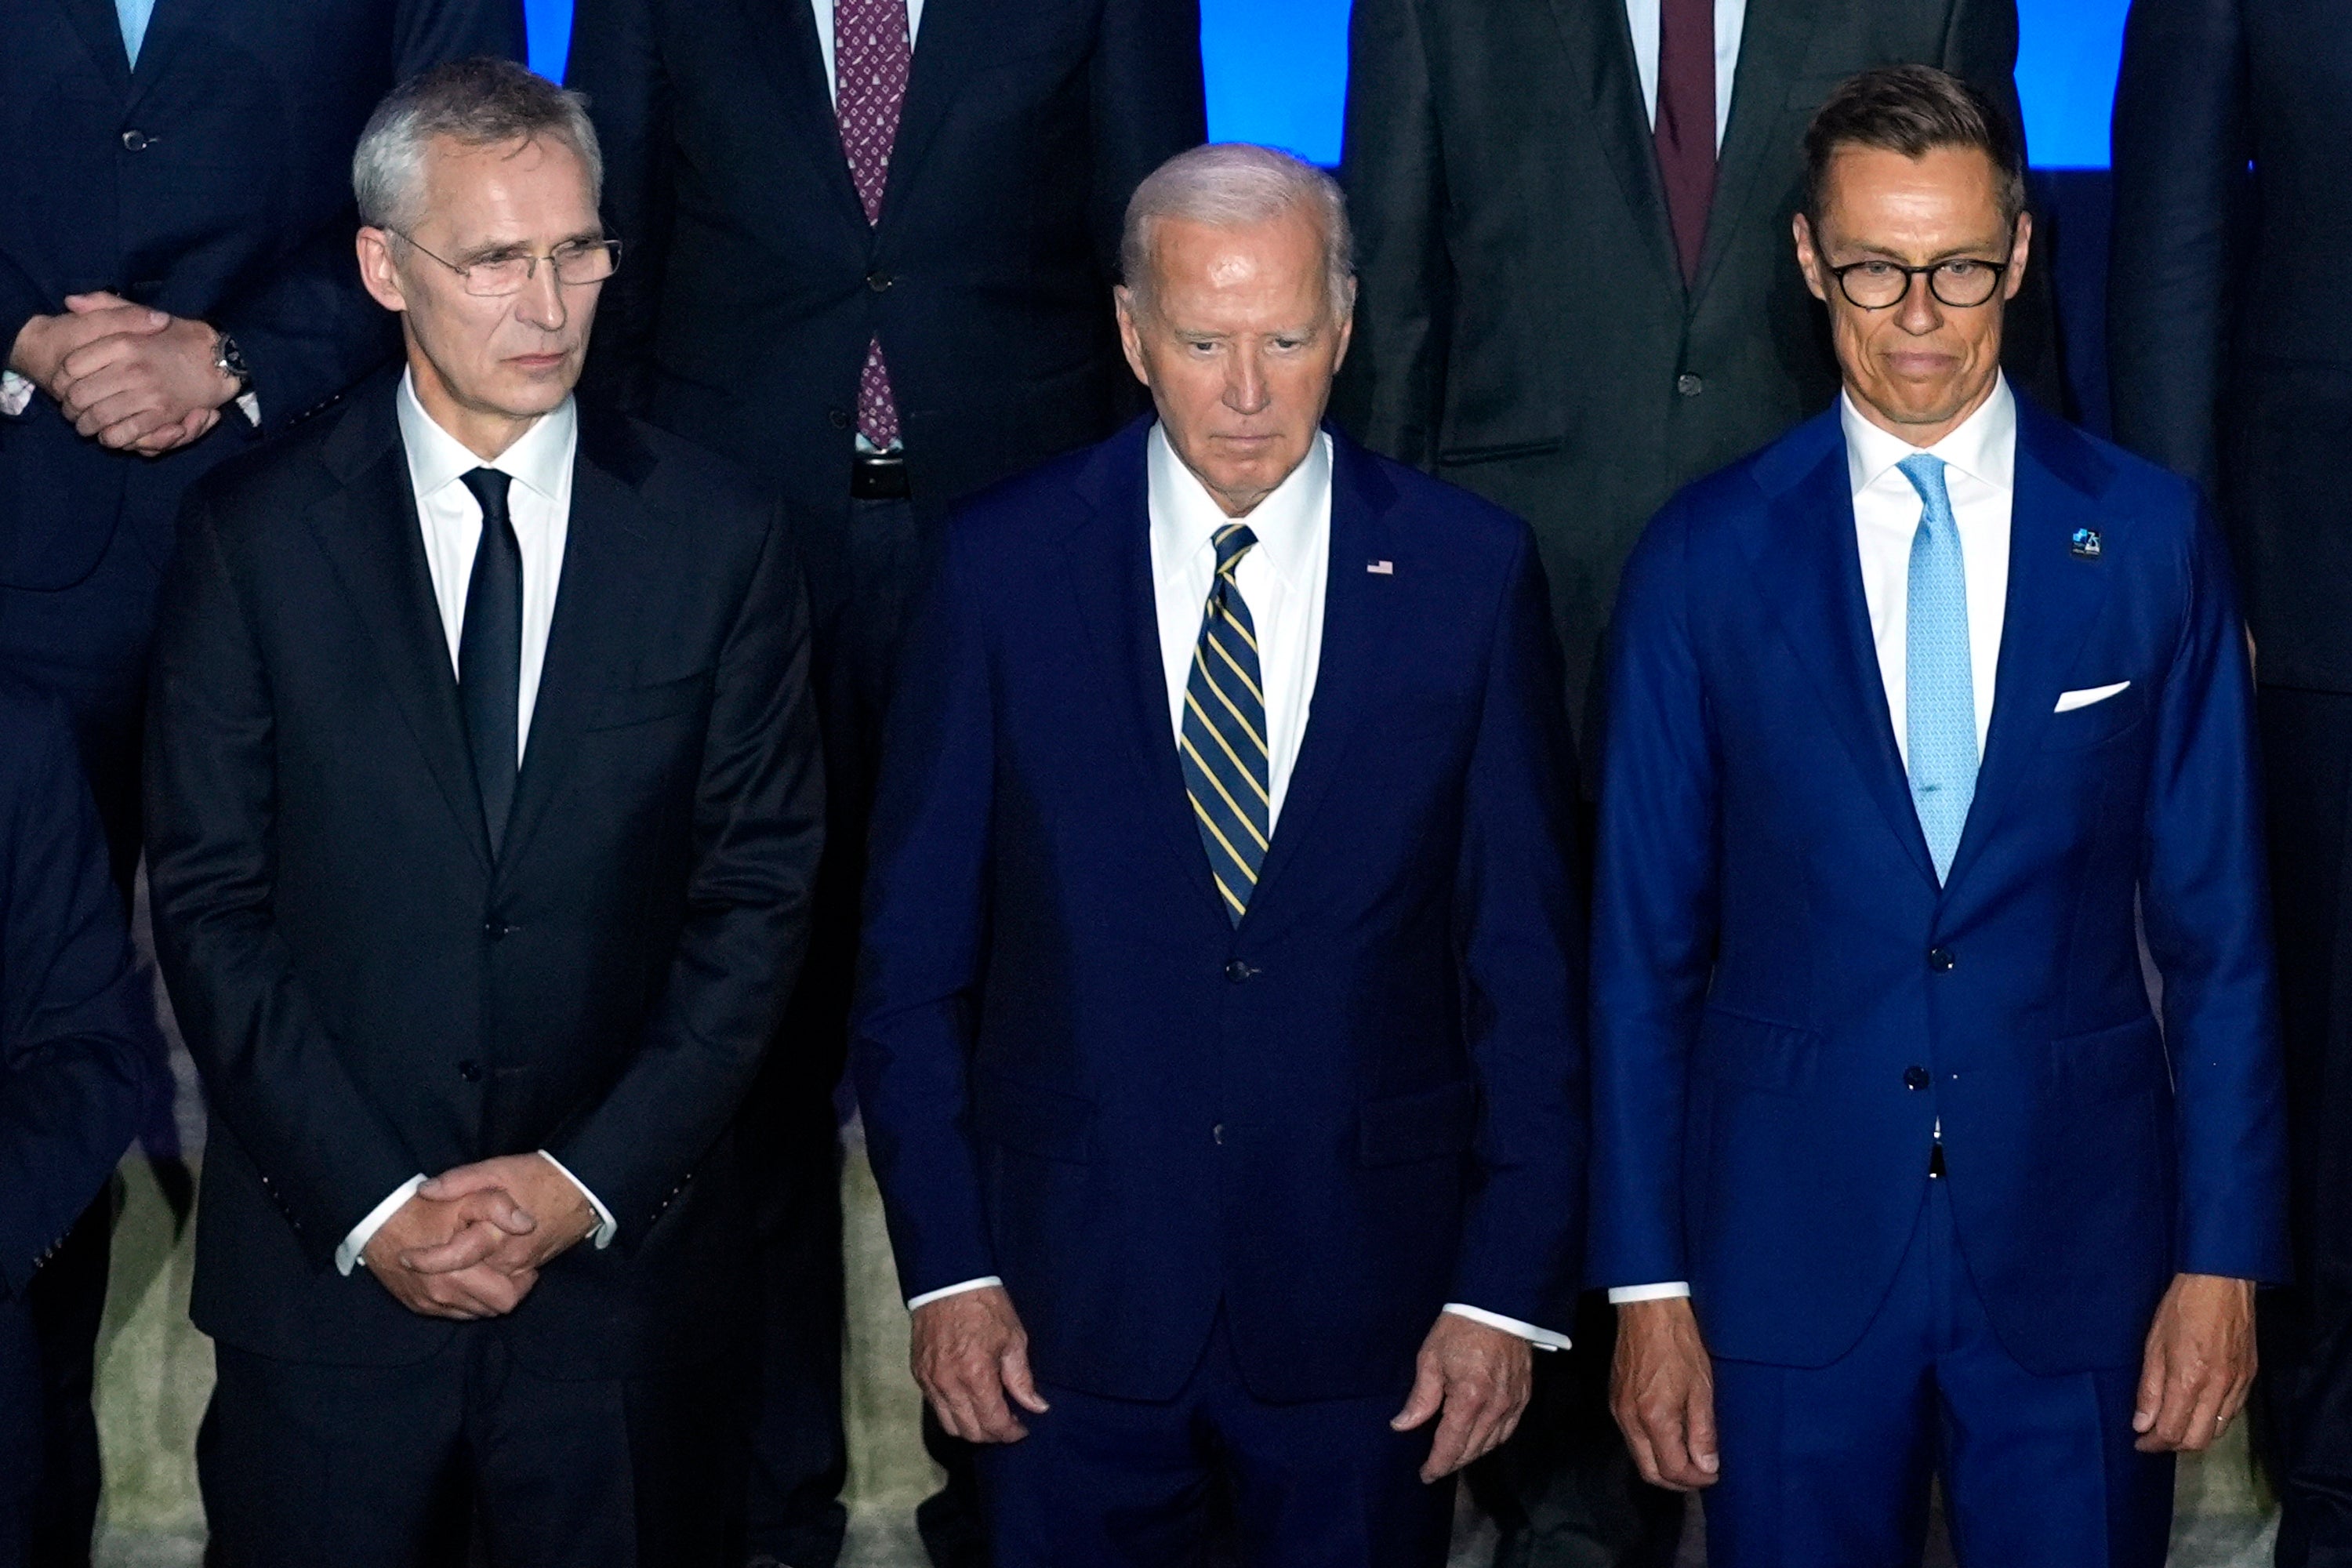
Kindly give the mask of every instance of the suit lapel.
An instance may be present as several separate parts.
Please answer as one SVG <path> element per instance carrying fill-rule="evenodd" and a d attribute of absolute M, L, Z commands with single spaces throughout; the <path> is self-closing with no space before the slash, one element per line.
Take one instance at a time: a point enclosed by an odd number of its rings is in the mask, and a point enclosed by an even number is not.
<path fill-rule="evenodd" d="M 1760 198 L 1777 203 L 1783 192 L 1759 189 L 1764 170 L 1787 152 L 1775 139 L 1782 134 L 1790 81 L 1801 73 L 1818 19 L 1819 6 L 1808 0 L 1779 0 L 1749 5 L 1743 31 L 1729 121 L 1721 145 L 1716 187 L 1696 287 L 1704 292 L 1732 241 L 1750 222 L 1749 205 Z"/>
<path fill-rule="evenodd" d="M 1922 875 L 1934 881 L 1934 868 L 1918 821 L 1895 736 L 1872 634 L 1862 578 L 1845 451 L 1834 410 L 1788 439 L 1819 448 L 1818 457 L 1790 487 L 1771 498 L 1769 512 L 1748 526 L 1745 542 L 1758 592 L 1778 619 L 1785 640 L 1811 676 L 1832 723 L 1874 801 Z"/>
<path fill-rule="evenodd" d="M 1160 641 L 1150 550 L 1144 439 L 1150 426 L 1142 420 L 1105 447 L 1081 486 L 1093 505 L 1092 515 L 1062 541 L 1074 601 L 1091 651 L 1093 667 L 1105 680 L 1105 710 L 1111 715 L 1118 749 L 1126 755 L 1146 810 L 1195 888 L 1202 909 L 1225 918 L 1187 795 L 1170 716 L 1170 700 Z"/>
<path fill-rule="evenodd" d="M 195 19 L 213 0 L 156 0 L 138 59 L 131 76 L 131 106 L 135 108 L 164 73 L 174 56 L 195 29 Z"/>
<path fill-rule="evenodd" d="M 893 147 L 880 223 L 888 226 L 894 213 L 904 205 L 908 187 L 919 174 L 929 144 L 951 110 L 980 27 L 988 20 L 988 6 L 980 0 L 925 0 L 920 26 L 911 61 L 908 87 Z"/>
<path fill-rule="evenodd" d="M 635 489 L 650 461 L 623 421 L 583 406 L 564 552 L 551 630 L 499 865 L 516 865 L 572 773 L 574 758 L 599 697 L 623 679 L 622 662 L 639 644 L 637 606 L 656 565 L 652 545 L 658 525 Z"/>
<path fill-rule="evenodd" d="M 738 33 L 763 62 L 788 115 L 788 122 L 828 192 L 828 201 L 862 230 L 866 227 L 864 211 L 848 167 L 824 65 L 814 11 L 809 0 L 742 0 Z"/>
<path fill-rule="evenodd" d="M 1644 106 L 1627 16 L 1620 0 L 1550 0 L 1551 11 L 1574 68 L 1584 73 L 1590 85 L 1591 111 L 1603 153 L 1615 174 L 1628 205 L 1648 238 L 1658 262 L 1679 289 L 1681 279 L 1648 113 Z"/>
<path fill-rule="evenodd" d="M 384 679 L 465 840 L 487 873 L 491 858 L 445 631 L 437 609 L 406 463 L 392 405 L 394 382 L 387 376 L 362 395 L 326 446 L 325 459 L 345 488 L 313 506 L 307 521 L 374 648 Z"/>
<path fill-rule="evenodd" d="M 131 66 L 113 0 L 56 0 L 82 40 L 99 68 L 115 92 L 127 98 L 131 86 Z"/>
<path fill-rule="evenodd" d="M 2009 574 L 1994 704 L 1977 788 L 1947 885 L 1958 885 L 2033 771 L 2042 739 L 2087 634 L 2103 608 L 2114 568 L 2101 559 L 2083 559 L 2073 554 L 2074 531 L 2097 525 L 2095 458 L 2079 437 L 2020 397 Z"/>

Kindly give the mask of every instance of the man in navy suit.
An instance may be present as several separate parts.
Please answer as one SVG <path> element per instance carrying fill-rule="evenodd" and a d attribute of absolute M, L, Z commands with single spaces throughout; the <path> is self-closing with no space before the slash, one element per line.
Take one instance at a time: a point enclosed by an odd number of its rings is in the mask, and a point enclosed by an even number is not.
<path fill-rule="evenodd" d="M 1794 226 L 1800 266 L 1827 307 L 1845 383 L 1840 406 L 1680 496 L 1651 526 L 1628 569 L 1614 632 L 1594 918 L 1594 1273 L 1621 1304 L 1617 1414 L 1650 1479 L 1707 1493 L 1711 1563 L 1868 1568 L 1918 1559 L 1931 1476 L 1940 1475 L 1961 1563 L 2015 1568 L 2160 1564 L 2166 1552 L 2174 1450 L 2204 1448 L 2238 1411 L 2252 1372 L 2252 1284 L 2284 1272 L 2282 1104 L 2247 653 L 2222 544 L 2188 483 L 2067 427 L 2015 395 L 1999 373 L 2002 300 L 2016 295 L 2031 243 L 2016 142 L 1979 94 L 1928 67 L 1861 75 L 1832 94 L 1808 133 L 1809 203 Z M 2162 984 L 2152 1010 L 2141 938 Z"/>
<path fill-rule="evenodd" d="M 144 989 L 131 964 L 121 903 L 110 880 L 106 847 L 62 701 L 0 677 L 0 1568 L 16 1568 L 29 1560 L 33 1514 L 45 1482 L 41 1363 L 28 1289 L 128 1145 L 156 1049 Z"/>
<path fill-rule="evenodd" d="M 958 517 L 893 710 L 874 841 L 855 1059 L 913 1327 L 914 1371 L 948 1430 L 977 1442 L 997 1564 L 1168 1563 L 1199 1557 L 1208 1495 L 1230 1499 L 1245 1561 L 1285 1565 L 1436 1564 L 1444 1559 L 1454 1471 L 1505 1437 L 1526 1403 L 1533 1345 L 1559 1345 L 1575 1280 L 1583 1151 L 1579 914 L 1568 822 L 1571 762 L 1543 578 L 1524 523 L 1318 428 L 1354 300 L 1344 205 L 1329 177 L 1278 153 L 1228 145 L 1178 155 L 1141 184 L 1129 209 L 1118 319 L 1159 417 L 975 500 Z"/>

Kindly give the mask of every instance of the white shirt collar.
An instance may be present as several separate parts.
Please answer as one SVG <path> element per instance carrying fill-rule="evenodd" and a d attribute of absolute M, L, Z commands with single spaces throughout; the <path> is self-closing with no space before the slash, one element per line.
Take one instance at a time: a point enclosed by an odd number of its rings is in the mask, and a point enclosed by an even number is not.
<path fill-rule="evenodd" d="M 1882 479 L 1904 460 L 1924 450 L 1962 473 L 2005 494 L 2013 486 L 2017 426 L 2016 400 L 2002 374 L 1984 404 L 1947 437 L 1928 448 L 1917 447 L 1871 421 L 1857 409 L 1850 394 L 1841 393 L 1840 412 L 1845 440 L 1852 490 L 1857 494 Z"/>
<path fill-rule="evenodd" d="M 1212 549 L 1214 533 L 1234 521 L 1244 522 L 1257 538 L 1256 552 L 1286 586 L 1298 584 L 1327 563 L 1314 558 L 1318 522 L 1328 501 L 1333 465 L 1329 435 L 1318 431 L 1304 459 L 1245 519 L 1230 519 L 1199 479 L 1177 456 L 1160 424 L 1154 423 L 1148 443 L 1148 480 L 1155 556 L 1172 564 L 1197 550 Z"/>
<path fill-rule="evenodd" d="M 571 397 L 540 419 L 496 459 L 484 460 L 435 422 L 415 394 L 411 371 L 403 373 L 396 400 L 397 417 L 416 494 L 422 500 L 478 467 L 499 470 L 549 501 L 561 500 L 576 447 L 577 406 Z"/>

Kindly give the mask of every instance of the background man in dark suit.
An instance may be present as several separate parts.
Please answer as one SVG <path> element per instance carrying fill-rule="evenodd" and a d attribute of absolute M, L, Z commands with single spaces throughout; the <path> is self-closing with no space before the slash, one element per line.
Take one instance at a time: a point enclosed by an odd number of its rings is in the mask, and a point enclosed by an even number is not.
<path fill-rule="evenodd" d="M 1260 1565 L 1434 1565 L 1445 1558 L 1454 1470 L 1507 1436 L 1526 1400 L 1532 1342 L 1553 1347 L 1573 1289 L 1583 1141 L 1570 747 L 1539 564 L 1524 523 L 1318 430 L 1353 303 L 1344 205 L 1330 178 L 1281 153 L 1233 145 L 1181 154 L 1141 185 L 1129 210 L 1118 310 L 1128 356 L 1160 416 L 971 503 L 958 517 L 896 701 L 876 827 L 856 1056 L 870 1143 L 911 1309 L 915 1373 L 949 1430 L 978 1442 L 997 1564 L 1184 1563 L 1200 1552 L 1206 1495 L 1230 1497 L 1243 1560 Z"/>
<path fill-rule="evenodd" d="M 125 907 L 139 847 L 139 727 L 153 606 L 181 496 L 191 480 L 265 431 L 281 429 L 391 355 L 396 338 L 362 291 L 352 260 L 348 159 L 366 114 L 397 79 L 440 61 L 481 53 L 521 54 L 520 0 L 23 0 L 0 22 L 0 109 L 8 118 L 0 165 L 0 668 L 69 700 Z M 89 1368 L 107 1283 L 107 1215 L 97 1206 L 44 1275 L 37 1295 L 51 1358 L 56 1513 L 43 1525 L 44 1562 L 86 1562 L 100 1483 Z M 156 1074 L 159 1098 L 145 1123 L 151 1153 L 169 1152 L 168 1078 Z"/>
<path fill-rule="evenodd" d="M 1924 61 L 1979 85 L 2014 120 L 2015 0 L 1358 0 L 1352 14 L 1343 176 L 1358 225 L 1362 289 L 1357 344 L 1334 397 L 1339 420 L 1374 448 L 1474 489 L 1530 520 L 1542 550 L 1580 740 L 1597 714 L 1597 654 L 1621 564 L 1643 525 L 1681 486 L 1751 451 L 1831 404 L 1840 379 L 1831 344 L 1786 243 L 1801 185 L 1805 123 L 1836 81 L 1873 65 Z M 1504 1563 L 1671 1563 L 1682 1510 L 1676 1500 L 1629 1492 L 1630 1468 L 1605 1407 L 1610 1316 L 1588 1303 L 1576 1352 L 1544 1366 L 1534 1411 L 1510 1451 L 1474 1481 L 1505 1527 Z M 2009 350 L 2011 371 L 2058 405 L 2048 290 L 2037 276 L 2015 313 Z"/>
<path fill-rule="evenodd" d="M 84 779 L 63 701 L 0 676 L 0 1568 L 20 1568 L 29 1561 L 34 1510 L 45 1482 L 40 1356 L 27 1291 L 127 1146 L 157 1050 L 144 987 L 132 967 L 120 899 L 111 884 L 105 840 Z"/>
<path fill-rule="evenodd" d="M 2116 209 L 2109 296 L 2110 359 L 2117 438 L 2207 486 L 2233 534 L 2257 658 L 2293 1148 L 2294 1284 L 2264 1297 L 2264 1426 L 2256 1435 L 2283 1497 L 2280 1563 L 2336 1563 L 2352 1548 L 2352 1008 L 2347 1005 L 2347 805 L 2352 805 L 2352 322 L 2341 310 L 2343 258 L 2352 249 L 2352 38 L 2340 10 L 2314 0 L 2137 0 L 2130 15 L 2113 124 Z"/>
<path fill-rule="evenodd" d="M 409 365 L 275 447 L 208 478 L 191 499 L 159 636 L 149 749 L 149 850 L 160 954 L 212 1108 L 193 1316 L 216 1340 L 219 1382 L 198 1448 L 214 1542 L 240 1565 L 455 1562 L 475 1511 L 497 1564 L 725 1564 L 740 1549 L 732 1483 L 751 1258 L 730 1128 L 799 959 L 821 835 L 822 791 L 798 574 L 780 516 L 736 470 L 664 434 L 572 401 L 600 284 L 614 260 L 597 219 L 595 138 L 578 100 L 504 60 L 442 67 L 394 90 L 354 158 L 367 287 L 403 323 Z"/>
<path fill-rule="evenodd" d="M 1630 559 L 1613 627 L 1593 911 L 1593 1273 L 1621 1301 L 1618 1415 L 1648 1478 L 1706 1493 L 1709 1562 L 1718 1568 L 1876 1568 L 1920 1560 L 1932 1481 L 1940 1481 L 1962 1562 L 2015 1568 L 2158 1568 L 2168 1554 L 2175 1451 L 2204 1449 L 2237 1413 L 2252 1373 L 2253 1285 L 2284 1270 L 2284 1121 L 2246 647 L 2222 542 L 2189 484 L 2072 428 L 2013 393 L 1999 367 L 2003 310 L 2032 256 L 2021 158 L 2002 112 L 1946 73 L 1908 66 L 1864 74 L 1833 93 L 1808 133 L 1809 198 L 1794 246 L 1832 320 L 1845 383 L 1838 407 L 1676 497 Z"/>
<path fill-rule="evenodd" d="M 767 1391 L 752 1471 L 752 1545 L 796 1568 L 830 1568 L 841 1547 L 843 1473 L 839 1167 L 833 1140 L 880 718 L 895 652 L 950 502 L 1056 453 L 1104 437 L 1139 406 L 1106 307 L 1126 199 L 1152 167 L 1205 136 L 1196 0 L 580 0 L 568 77 L 588 94 L 610 163 L 604 212 L 631 260 L 606 295 L 589 384 L 617 389 L 633 410 L 751 467 L 794 500 L 812 595 L 832 820 L 811 960 L 787 1017 L 785 1038 L 746 1111 L 761 1158 Z M 923 1510 L 924 1534 L 939 1561 L 969 1560 L 969 1500 L 950 1494 Z M 963 1485 L 970 1458 L 943 1451 Z"/>

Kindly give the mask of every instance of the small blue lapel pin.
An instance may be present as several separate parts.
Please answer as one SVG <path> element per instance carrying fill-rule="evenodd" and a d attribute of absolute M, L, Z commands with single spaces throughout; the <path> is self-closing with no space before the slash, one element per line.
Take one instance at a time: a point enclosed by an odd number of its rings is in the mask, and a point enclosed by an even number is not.
<path fill-rule="evenodd" d="M 2076 557 L 2088 560 L 2100 559 L 2102 552 L 2102 542 L 2100 533 L 2089 528 L 2079 528 L 2072 534 L 2071 552 Z"/>

